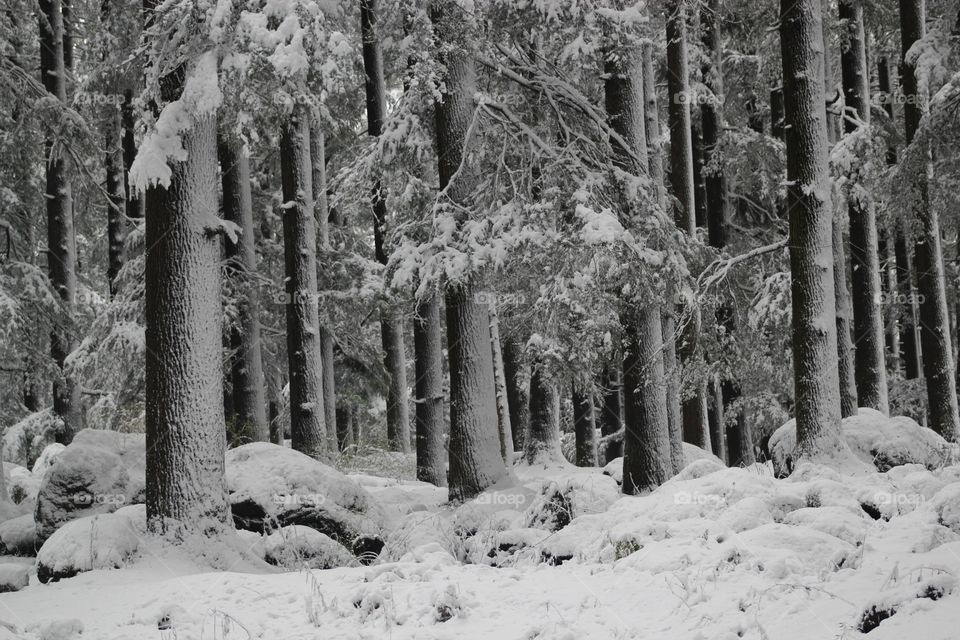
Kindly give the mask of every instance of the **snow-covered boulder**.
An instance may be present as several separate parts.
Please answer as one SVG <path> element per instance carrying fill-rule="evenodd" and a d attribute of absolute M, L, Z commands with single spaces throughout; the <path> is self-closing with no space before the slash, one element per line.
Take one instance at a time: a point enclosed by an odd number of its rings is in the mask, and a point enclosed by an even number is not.
<path fill-rule="evenodd" d="M 40 545 L 65 523 L 80 517 L 109 513 L 125 505 L 143 502 L 145 498 L 145 436 L 141 434 L 125 434 L 117 432 L 85 429 L 79 432 L 69 446 L 62 451 L 44 475 L 37 500 L 35 519 L 37 526 L 37 540 Z"/>
<path fill-rule="evenodd" d="M 312 528 L 300 525 L 291 525 L 276 530 L 263 539 L 264 559 L 271 564 L 290 569 L 298 569 L 304 567 L 315 569 L 329 569 L 339 567 L 357 565 L 357 560 L 348 549 L 328 536 Z"/>
<path fill-rule="evenodd" d="M 902 416 L 890 418 L 875 410 L 868 408 L 860 408 L 857 415 L 843 419 L 841 423 L 842 434 L 850 449 L 858 459 L 873 466 L 880 471 L 886 471 L 896 466 L 914 463 L 931 470 L 950 464 L 956 458 L 956 448 L 931 429 L 920 426 L 912 419 Z M 779 478 L 791 474 L 795 465 L 793 455 L 796 444 L 796 420 L 792 419 L 776 430 L 770 439 L 769 445 L 775 473 Z"/>
<path fill-rule="evenodd" d="M 16 504 L 22 505 L 32 511 L 40 488 L 42 477 L 35 474 L 25 467 L 11 464 L 4 462 L 4 476 L 8 497 Z"/>
<path fill-rule="evenodd" d="M 383 545 L 381 541 L 385 526 L 385 518 L 382 510 L 369 493 L 348 477 L 335 469 L 302 453 L 270 443 L 254 442 L 229 450 L 226 455 L 226 478 L 230 502 L 235 524 L 239 528 L 263 532 L 290 525 L 302 525 L 313 528 L 340 542 L 359 556 L 379 553 Z"/>
<path fill-rule="evenodd" d="M 32 514 L 25 514 L 16 518 L 0 523 L 0 555 L 34 556 L 36 547 L 36 526 Z"/>
<path fill-rule="evenodd" d="M 69 522 L 58 529 L 42 544 L 37 556 L 37 576 L 42 583 L 72 577 L 82 572 L 98 569 L 121 568 L 138 550 L 142 532 L 147 523 L 136 521 L 134 514 L 145 514 L 145 510 L 102 514 L 84 517 Z"/>
<path fill-rule="evenodd" d="M 29 565 L 5 563 L 0 565 L 0 593 L 7 592 L 18 591 L 28 585 L 29 581 Z"/>
<path fill-rule="evenodd" d="M 578 473 L 565 478 L 550 479 L 543 482 L 537 495 L 524 514 L 526 526 L 551 531 L 562 529 L 574 519 L 582 515 L 606 511 L 621 495 L 618 485 L 610 476 L 595 473 Z"/>

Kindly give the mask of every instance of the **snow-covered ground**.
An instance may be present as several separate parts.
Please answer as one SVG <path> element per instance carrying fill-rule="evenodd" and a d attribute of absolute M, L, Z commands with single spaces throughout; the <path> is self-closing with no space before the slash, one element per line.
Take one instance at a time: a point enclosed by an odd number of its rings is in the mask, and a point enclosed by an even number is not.
<path fill-rule="evenodd" d="M 223 551 L 212 562 L 149 539 L 143 541 L 134 562 L 122 569 L 93 571 L 43 586 L 35 579 L 22 591 L 0 595 L 0 620 L 18 630 L 0 632 L 0 638 L 124 640 L 146 638 L 208 639 L 431 638 L 573 639 L 588 638 L 766 638 L 782 640 L 817 638 L 956 639 L 960 621 L 960 465 L 930 471 L 917 464 L 848 476 L 824 467 L 802 466 L 787 480 L 774 479 L 768 466 L 726 470 L 703 458 L 649 496 L 617 497 L 615 481 L 596 470 L 515 468 L 514 479 L 458 509 L 442 506 L 443 491 L 419 483 L 351 475 L 388 509 L 392 528 L 381 563 L 324 570 L 293 569 L 285 573 Z M 555 532 L 560 510 L 575 518 Z M 251 548 L 261 543 L 245 535 L 242 543 Z"/>

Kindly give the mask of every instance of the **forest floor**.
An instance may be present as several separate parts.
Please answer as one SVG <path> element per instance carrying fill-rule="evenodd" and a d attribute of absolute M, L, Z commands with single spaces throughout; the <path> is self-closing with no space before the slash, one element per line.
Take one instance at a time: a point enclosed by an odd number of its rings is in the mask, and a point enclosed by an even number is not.
<path fill-rule="evenodd" d="M 777 640 L 849 638 L 945 640 L 958 637 L 960 615 L 960 465 L 930 471 L 919 465 L 899 466 L 885 473 L 859 470 L 853 475 L 820 466 L 804 465 L 788 479 L 774 479 L 768 465 L 726 470 L 704 457 L 648 496 L 619 497 L 615 481 L 597 469 L 515 467 L 511 478 L 473 502 L 454 508 L 444 504 L 445 490 L 408 480 L 353 474 L 387 509 L 395 526 L 378 564 L 323 570 L 294 569 L 283 573 L 226 551 L 175 549 L 155 540 L 144 541 L 134 562 L 122 569 L 93 571 L 43 586 L 35 579 L 22 591 L 0 595 L 0 620 L 17 628 L 17 633 L 0 630 L 0 639 L 65 640 L 75 637 L 98 640 L 375 639 L 688 639 L 767 638 Z"/>

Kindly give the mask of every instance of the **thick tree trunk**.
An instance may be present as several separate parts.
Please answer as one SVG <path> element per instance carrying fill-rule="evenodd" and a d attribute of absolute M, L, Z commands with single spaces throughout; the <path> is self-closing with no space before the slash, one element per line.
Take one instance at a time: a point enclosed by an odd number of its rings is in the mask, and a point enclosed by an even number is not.
<path fill-rule="evenodd" d="M 582 467 L 596 467 L 598 463 L 598 455 L 593 396 L 590 390 L 585 390 L 574 382 L 572 389 L 573 416 L 575 436 L 575 465 Z"/>
<path fill-rule="evenodd" d="M 858 197 L 852 194 L 848 198 L 852 295 L 855 353 L 855 378 L 859 405 L 889 413 L 884 346 L 884 326 L 881 306 L 882 296 L 880 263 L 877 251 L 878 235 L 874 206 L 869 196 Z M 841 66 L 846 109 L 853 112 L 863 123 L 870 123 L 869 75 L 867 69 L 862 0 L 839 0 L 839 18 L 846 27 L 847 38 L 843 39 Z M 860 126 L 851 120 L 849 114 L 843 123 L 847 134 L 855 132 Z"/>
<path fill-rule="evenodd" d="M 406 372 L 406 359 L 404 349 L 402 316 L 391 309 L 385 303 L 381 308 L 381 334 L 385 368 L 389 376 L 387 399 L 387 428 L 389 445 L 392 450 L 406 452 L 410 450 L 410 443 Z M 366 107 L 368 124 L 368 134 L 373 137 L 381 136 L 386 109 L 386 94 L 381 46 L 377 30 L 379 21 L 377 0 L 361 0 L 360 5 L 363 59 L 365 73 Z M 384 227 L 386 215 L 386 201 L 379 178 L 373 184 L 373 223 L 376 260 L 386 266 L 388 258 L 384 244 Z"/>
<path fill-rule="evenodd" d="M 938 210 L 931 205 L 927 188 L 928 168 L 927 175 L 921 176 L 923 197 L 915 213 L 919 218 L 921 229 L 914 243 L 914 266 L 916 270 L 919 302 L 919 318 L 923 371 L 926 380 L 929 426 L 952 443 L 957 440 L 960 427 L 946 296 Z M 924 35 L 924 0 L 900 0 L 899 6 L 902 46 L 901 80 L 905 97 L 904 112 L 906 140 L 908 144 L 914 139 L 922 115 L 925 98 L 919 91 L 915 68 L 906 62 L 906 55 L 911 46 Z"/>
<path fill-rule="evenodd" d="M 523 369 L 523 348 L 513 336 L 505 336 L 502 341 L 504 364 L 504 374 L 507 387 L 507 394 L 510 417 L 514 451 L 522 451 L 525 435 L 529 421 L 529 398 L 528 387 Z"/>
<path fill-rule="evenodd" d="M 312 203 L 312 177 L 309 121 L 303 113 L 297 113 L 290 117 L 282 132 L 280 144 L 280 158 L 283 199 L 282 211 L 284 236 L 286 290 L 286 315 L 292 448 L 318 458 L 324 457 L 326 448 L 325 410 L 322 383 L 322 348 L 319 332 L 316 251 L 316 229 Z"/>
<path fill-rule="evenodd" d="M 833 245 L 833 268 L 837 340 L 837 354 L 841 411 L 841 418 L 857 415 L 858 403 L 855 369 L 855 349 L 852 334 L 853 314 L 847 278 L 844 231 L 844 221 L 839 210 L 835 210 L 831 224 L 831 233 Z M 822 0 L 822 30 L 824 42 L 824 90 L 828 101 L 836 92 L 834 73 L 833 49 L 830 45 L 828 23 L 831 14 L 828 0 Z M 826 110 L 828 151 L 839 141 L 841 128 L 839 115 Z"/>
<path fill-rule="evenodd" d="M 560 447 L 560 403 L 557 385 L 545 371 L 541 365 L 535 363 L 531 368 L 529 426 L 524 445 L 524 462 L 531 465 L 551 465 L 564 464 L 565 460 Z"/>
<path fill-rule="evenodd" d="M 510 420 L 509 403 L 499 327 L 499 319 L 495 304 L 489 308 L 490 319 L 491 351 L 493 360 L 496 391 L 498 430 L 500 439 L 501 455 L 508 466 L 512 463 L 513 455 L 513 447 L 512 426 Z"/>
<path fill-rule="evenodd" d="M 267 418 L 265 393 L 266 387 L 263 366 L 260 332 L 260 306 L 256 278 L 257 272 L 249 160 L 239 141 L 220 136 L 218 140 L 218 152 L 221 169 L 224 218 L 238 226 L 241 232 L 235 243 L 225 237 L 225 251 L 228 267 L 227 273 L 234 282 L 237 293 L 238 323 L 230 330 L 230 347 L 234 353 L 231 364 L 231 372 L 233 391 L 233 413 L 242 433 L 254 441 L 269 441 L 269 424 Z"/>
<path fill-rule="evenodd" d="M 447 335 L 450 383 L 449 494 L 454 501 L 472 498 L 505 475 L 506 469 L 500 455 L 492 356 L 489 343 L 489 317 L 486 306 L 477 301 L 478 277 L 474 276 L 464 282 L 447 284 L 446 297 Z M 435 108 L 438 167 L 442 197 L 462 207 L 477 185 L 478 174 L 466 152 L 467 132 L 476 107 L 475 94 L 477 87 L 475 64 L 464 34 L 469 34 L 474 26 L 472 16 L 455 3 L 435 2 L 431 6 L 431 18 L 440 43 L 451 47 L 440 57 L 445 66 L 445 91 Z M 458 224 L 462 223 L 464 214 L 460 211 Z"/>
<path fill-rule="evenodd" d="M 329 216 L 325 159 L 325 138 L 322 127 L 312 119 L 310 137 L 313 196 L 314 200 L 314 213 L 318 227 L 319 259 L 321 269 L 327 268 L 324 259 L 329 248 Z M 334 450 L 338 443 L 336 409 L 337 405 L 334 360 L 334 350 L 335 342 L 332 330 L 321 321 L 320 328 L 320 335 L 322 359 L 322 380 L 324 400 L 325 422 L 328 444 Z"/>
<path fill-rule="evenodd" d="M 146 353 L 145 407 L 146 423 L 146 503 L 148 523 L 153 531 L 175 537 L 184 532 L 212 533 L 232 528 L 224 478 L 225 429 L 222 394 L 223 379 L 221 343 L 222 325 L 219 237 L 210 233 L 210 218 L 217 210 L 216 113 L 195 114 L 193 124 L 181 136 L 187 160 L 172 163 L 169 187 L 153 186 L 146 193 L 145 335 Z M 185 81 L 182 67 L 161 80 L 160 100 L 168 102 L 179 99 Z"/>
<path fill-rule="evenodd" d="M 415 367 L 415 404 L 417 479 L 438 486 L 447 486 L 446 470 L 444 432 L 444 403 L 441 322 L 440 300 L 436 293 L 431 293 L 418 302 L 414 319 Z"/>
<path fill-rule="evenodd" d="M 73 203 L 69 161 L 64 150 L 55 150 L 53 137 L 45 140 L 46 182 L 44 196 L 46 200 L 48 248 L 47 256 L 48 274 L 51 287 L 58 293 L 64 314 L 55 320 L 50 337 L 51 356 L 58 368 L 57 375 L 53 385 L 53 412 L 62 422 L 55 435 L 57 442 L 68 444 L 82 425 L 80 389 L 76 382 L 64 373 L 65 360 L 75 346 L 71 327 L 76 299 L 77 279 L 76 270 L 77 256 L 73 212 Z M 65 35 L 63 10 L 67 6 L 59 0 L 39 0 L 39 26 L 40 72 L 43 85 L 49 94 L 62 103 L 67 104 L 67 64 L 72 57 L 70 41 Z"/>
<path fill-rule="evenodd" d="M 787 208 L 790 218 L 790 256 L 792 279 L 793 345 L 797 433 L 797 456 L 802 457 L 828 456 L 845 448 L 840 433 L 839 377 L 834 363 L 837 353 L 836 327 L 831 319 L 836 317 L 832 261 L 832 214 L 827 156 L 827 140 L 823 69 L 823 37 L 820 0 L 781 0 L 780 34 L 783 71 L 787 156 Z"/>
<path fill-rule="evenodd" d="M 667 405 L 666 380 L 664 368 L 661 313 L 659 305 L 628 299 L 623 301 L 620 316 L 624 333 L 623 348 L 624 450 L 622 491 L 627 495 L 656 488 L 671 476 L 676 465 L 672 455 Z M 644 110 L 645 104 L 642 55 L 640 50 L 627 48 L 606 59 L 604 89 L 606 113 L 611 126 L 631 148 L 627 149 L 614 143 L 614 163 L 632 174 L 640 175 L 649 171 Z M 686 120 L 689 126 L 689 107 Z"/>

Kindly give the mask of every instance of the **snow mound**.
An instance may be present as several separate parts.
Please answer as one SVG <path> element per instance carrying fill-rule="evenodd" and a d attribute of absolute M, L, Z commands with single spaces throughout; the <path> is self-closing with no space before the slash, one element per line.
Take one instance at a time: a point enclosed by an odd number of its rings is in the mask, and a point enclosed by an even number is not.
<path fill-rule="evenodd" d="M 229 450 L 226 455 L 226 478 L 232 512 L 236 527 L 258 532 L 269 532 L 276 528 L 292 525 L 308 526 L 344 544 L 358 556 L 379 552 L 382 546 L 381 538 L 386 526 L 386 515 L 369 493 L 357 483 L 335 469 L 302 453 L 270 443 L 254 442 Z"/>
<path fill-rule="evenodd" d="M 42 583 L 73 577 L 79 573 L 96 569 L 121 568 L 137 552 L 141 537 L 140 532 L 146 528 L 146 522 L 136 522 L 125 514 L 109 513 L 83 517 L 70 522 L 59 528 L 42 545 L 37 556 L 37 576 Z"/>
<path fill-rule="evenodd" d="M 4 431 L 2 441 L 2 450 L 0 454 L 4 461 L 10 461 L 26 467 L 31 467 L 41 454 L 47 445 L 53 441 L 57 432 L 62 426 L 62 421 L 53 415 L 52 409 L 48 408 L 28 415 Z"/>
<path fill-rule="evenodd" d="M 722 460 L 715 455 L 695 445 L 684 442 L 683 447 L 685 467 L 680 473 L 686 478 L 697 477 L 726 467 Z M 603 467 L 603 474 L 613 478 L 618 485 L 622 485 L 623 456 L 612 460 Z"/>
<path fill-rule="evenodd" d="M 300 569 L 304 567 L 312 569 L 326 569 L 357 565 L 357 560 L 348 549 L 328 536 L 312 528 L 300 525 L 291 525 L 277 530 L 265 537 L 264 542 L 265 560 L 271 564 L 290 569 Z"/>
<path fill-rule="evenodd" d="M 618 485 L 612 477 L 594 473 L 580 473 L 564 479 L 551 479 L 543 482 L 533 502 L 524 514 L 525 523 L 528 527 L 542 529 L 549 531 L 557 531 L 568 525 L 572 520 L 582 515 L 606 511 L 621 495 Z"/>
<path fill-rule="evenodd" d="M 42 479 L 47 470 L 51 467 L 66 448 L 62 443 L 53 443 L 46 446 L 34 463 L 31 470 L 32 474 L 38 478 Z"/>
<path fill-rule="evenodd" d="M 35 514 L 38 544 L 42 544 L 64 523 L 81 517 L 109 513 L 125 505 L 143 502 L 145 498 L 145 436 L 141 434 L 126 434 L 110 431 L 85 429 L 79 432 L 69 446 L 62 451 L 44 475 L 38 496 Z"/>
<path fill-rule="evenodd" d="M 36 547 L 36 526 L 32 514 L 26 514 L 3 522 L 0 526 L 0 555 L 34 556 Z"/>
<path fill-rule="evenodd" d="M 29 566 L 21 564 L 0 564 L 0 593 L 7 592 L 18 591 L 28 585 L 29 581 Z"/>
<path fill-rule="evenodd" d="M 843 419 L 841 423 L 842 433 L 849 447 L 857 458 L 881 471 L 912 463 L 921 465 L 927 469 L 932 470 L 946 466 L 956 459 L 956 446 L 947 442 L 933 430 L 921 426 L 911 419 L 903 416 L 891 418 L 871 408 L 860 408 L 857 415 Z M 775 472 L 778 477 L 784 477 L 794 471 L 793 451 L 796 445 L 796 420 L 792 419 L 776 430 L 770 439 L 769 446 Z"/>
<path fill-rule="evenodd" d="M 33 473 L 25 467 L 4 462 L 4 475 L 8 496 L 12 502 L 32 511 L 36 501 L 43 475 L 38 475 Z"/>

